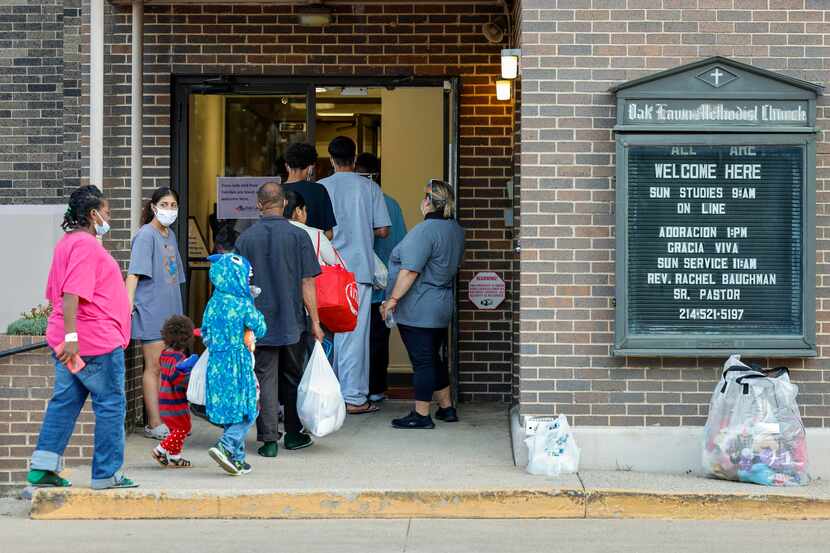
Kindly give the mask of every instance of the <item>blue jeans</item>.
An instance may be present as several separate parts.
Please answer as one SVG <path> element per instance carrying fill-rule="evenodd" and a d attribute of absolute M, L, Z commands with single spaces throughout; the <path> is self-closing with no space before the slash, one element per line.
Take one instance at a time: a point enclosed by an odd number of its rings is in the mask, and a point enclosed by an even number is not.
<path fill-rule="evenodd" d="M 245 450 L 245 440 L 248 432 L 256 420 L 243 420 L 242 422 L 223 425 L 224 431 L 219 442 L 230 455 L 231 461 L 244 461 L 246 457 Z"/>
<path fill-rule="evenodd" d="M 87 366 L 77 374 L 73 374 L 55 357 L 55 380 L 53 394 L 49 402 L 41 429 L 37 446 L 31 461 L 31 469 L 59 472 L 63 469 L 63 454 L 71 437 L 79 414 L 88 396 L 91 395 L 95 421 L 94 449 L 91 484 L 93 488 L 107 488 L 119 478 L 124 459 L 126 402 L 125 393 L 125 363 L 123 349 L 118 348 L 108 354 L 82 357 Z"/>

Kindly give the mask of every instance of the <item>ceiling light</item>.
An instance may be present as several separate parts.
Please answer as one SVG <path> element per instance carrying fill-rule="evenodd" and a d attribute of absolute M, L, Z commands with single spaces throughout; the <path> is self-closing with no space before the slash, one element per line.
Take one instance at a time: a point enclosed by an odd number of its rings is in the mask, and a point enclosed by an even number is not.
<path fill-rule="evenodd" d="M 501 49 L 501 77 L 504 79 L 514 79 L 518 77 L 519 63 L 519 58 L 521 53 L 521 49 Z"/>
<path fill-rule="evenodd" d="M 323 113 L 318 113 L 317 115 L 321 117 L 354 117 L 354 113 L 336 112 L 325 112 Z"/>
<path fill-rule="evenodd" d="M 502 101 L 507 101 L 511 99 L 512 86 L 510 80 L 496 80 L 496 96 L 497 100 Z"/>

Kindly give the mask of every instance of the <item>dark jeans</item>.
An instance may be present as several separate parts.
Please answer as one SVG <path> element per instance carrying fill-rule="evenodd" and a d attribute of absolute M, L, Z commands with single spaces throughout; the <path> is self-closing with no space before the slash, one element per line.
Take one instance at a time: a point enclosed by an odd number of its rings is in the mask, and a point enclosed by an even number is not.
<path fill-rule="evenodd" d="M 449 379 L 447 358 L 442 357 L 443 347 L 447 340 L 447 328 L 427 328 L 407 326 L 398 324 L 398 328 L 412 364 L 414 372 L 415 397 L 417 401 L 431 402 L 434 392 L 448 387 L 450 383 Z"/>
<path fill-rule="evenodd" d="M 387 380 L 389 361 L 389 348 L 390 330 L 386 325 L 381 316 L 380 311 L 381 303 L 373 303 L 371 307 L 370 348 L 370 362 L 369 395 L 377 395 L 385 393 L 388 385 Z"/>
<path fill-rule="evenodd" d="M 297 344 L 276 347 L 270 346 L 256 346 L 256 354 L 255 372 L 260 385 L 260 413 L 256 421 L 257 431 L 257 441 L 264 442 L 278 441 L 280 436 L 278 425 L 279 403 L 284 405 L 284 422 L 286 432 L 300 432 L 302 426 L 297 413 L 297 391 L 303 372 L 306 344 L 306 339 L 302 338 Z"/>

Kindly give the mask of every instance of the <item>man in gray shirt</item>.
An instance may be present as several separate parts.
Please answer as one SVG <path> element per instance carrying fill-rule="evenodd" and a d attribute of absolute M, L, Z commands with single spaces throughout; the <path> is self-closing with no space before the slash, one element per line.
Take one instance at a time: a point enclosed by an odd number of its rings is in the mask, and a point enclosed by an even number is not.
<path fill-rule="evenodd" d="M 353 272 L 358 283 L 359 301 L 358 323 L 354 332 L 337 334 L 334 341 L 335 369 L 341 384 L 341 389 L 349 414 L 374 413 L 379 408 L 368 401 L 369 383 L 369 345 L 370 313 L 374 272 L 374 261 L 373 248 L 375 236 L 383 238 L 388 236 L 391 223 L 383 195 L 377 184 L 355 173 L 356 145 L 350 138 L 341 136 L 332 140 L 328 149 L 336 174 L 320 181 L 328 191 L 334 210 L 336 222 L 332 243 L 340 253 L 349 271 Z"/>

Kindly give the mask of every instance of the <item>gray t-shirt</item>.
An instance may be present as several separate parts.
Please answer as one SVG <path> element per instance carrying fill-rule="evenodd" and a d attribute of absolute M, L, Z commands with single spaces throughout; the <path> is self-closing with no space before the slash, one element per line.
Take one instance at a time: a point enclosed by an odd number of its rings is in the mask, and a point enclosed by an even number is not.
<path fill-rule="evenodd" d="M 400 299 L 395 315 L 397 322 L 403 325 L 426 328 L 446 328 L 450 323 L 454 307 L 453 296 L 453 288 L 454 280 L 464 256 L 464 230 L 455 220 L 429 217 L 415 226 L 393 250 L 390 257 L 388 286 L 386 292 L 387 299 L 391 296 L 399 271 L 403 269 L 420 273 L 407 293 Z"/>
<path fill-rule="evenodd" d="M 306 329 L 306 318 L 302 290 L 302 282 L 304 278 L 316 277 L 321 271 L 311 240 L 306 232 L 291 224 L 284 217 L 268 216 L 262 218 L 244 232 L 237 240 L 236 247 L 239 254 L 247 258 L 252 265 L 253 275 L 252 283 L 261 288 L 262 292 L 255 300 L 256 307 L 265 315 L 267 334 L 258 340 L 259 345 L 277 347 L 299 343 L 302 332 Z"/>
<path fill-rule="evenodd" d="M 172 230 L 168 230 L 168 236 L 164 237 L 151 223 L 141 227 L 133 239 L 128 274 L 136 275 L 140 278 L 136 290 L 132 323 L 132 338 L 139 340 L 160 340 L 163 323 L 172 315 L 179 315 L 183 313 L 181 285 L 186 280 L 175 234 Z"/>
<path fill-rule="evenodd" d="M 374 267 L 374 229 L 391 226 L 391 222 L 383 195 L 379 186 L 374 182 L 355 173 L 347 172 L 339 172 L 320 181 L 328 191 L 334 210 L 336 221 L 332 243 L 344 260 L 349 271 L 355 273 L 356 282 L 369 285 L 373 283 Z"/>

